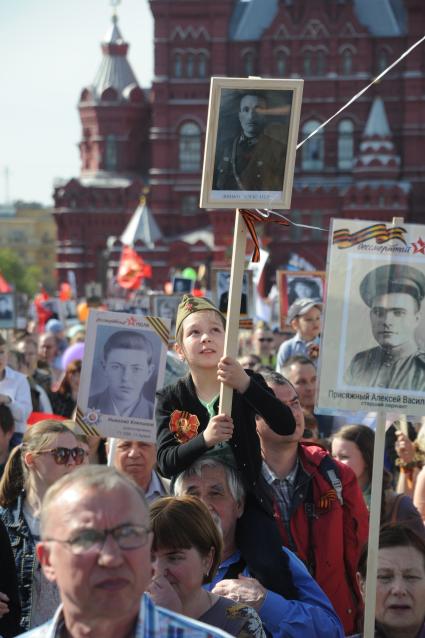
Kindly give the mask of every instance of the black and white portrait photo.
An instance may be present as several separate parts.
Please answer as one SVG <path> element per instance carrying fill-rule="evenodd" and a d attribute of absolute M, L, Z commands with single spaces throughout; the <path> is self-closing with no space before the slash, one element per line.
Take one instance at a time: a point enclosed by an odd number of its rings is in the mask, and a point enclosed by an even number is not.
<path fill-rule="evenodd" d="M 264 204 L 268 200 L 281 201 L 288 176 L 293 168 L 292 134 L 299 109 L 297 88 L 301 92 L 303 86 L 295 83 L 284 85 L 282 80 L 241 80 L 218 78 L 213 78 L 211 100 L 215 103 L 210 106 L 207 137 L 208 152 L 212 152 L 212 160 L 208 167 L 204 167 L 206 179 L 211 174 L 211 199 L 217 200 L 226 199 L 228 203 L 233 200 L 237 206 L 242 201 L 248 199 L 251 203 L 258 199 Z M 209 157 L 207 153 L 204 158 L 208 161 Z M 213 92 L 217 84 L 216 96 Z"/>
<path fill-rule="evenodd" d="M 0 293 L 0 328 L 13 328 L 15 324 L 15 301 L 13 293 Z"/>
<path fill-rule="evenodd" d="M 217 269 L 213 269 L 212 272 L 213 285 L 212 283 L 213 296 L 213 300 L 220 311 L 226 314 L 228 306 L 231 273 L 230 270 Z M 241 301 L 240 312 L 241 316 L 247 316 L 252 314 L 252 271 L 245 270 L 243 274 L 241 296 Z"/>
<path fill-rule="evenodd" d="M 285 327 L 288 310 L 293 303 L 299 299 L 316 299 L 323 303 L 324 291 L 325 271 L 305 271 L 277 270 L 277 281 L 279 293 L 279 307 L 280 311 L 281 325 Z"/>
<path fill-rule="evenodd" d="M 132 438 L 144 440 L 154 440 L 154 409 L 156 392 L 163 384 L 166 354 L 169 334 L 169 321 L 160 321 L 155 318 L 92 310 L 88 318 L 86 345 L 83 362 L 80 387 L 77 404 L 84 418 L 88 419 L 89 424 L 99 428 L 102 433 L 120 438 Z M 146 423 L 152 426 L 147 430 L 142 428 Z"/>
<path fill-rule="evenodd" d="M 421 417 L 425 408 L 425 258 L 416 248 L 425 234 L 425 227 L 420 225 L 369 220 L 355 220 L 332 218 L 331 223 L 324 302 L 324 319 L 322 327 L 320 354 L 318 364 L 318 391 L 316 395 L 315 411 L 327 414 L 331 411 L 388 412 Z"/>
<path fill-rule="evenodd" d="M 151 315 L 170 320 L 170 338 L 173 339 L 175 335 L 175 325 L 177 312 L 177 308 L 182 298 L 179 294 L 172 295 L 160 294 L 151 294 Z"/>
<path fill-rule="evenodd" d="M 291 99 L 291 94 L 284 96 L 285 100 L 276 103 L 277 96 L 268 91 L 247 92 L 234 89 L 223 89 L 219 120 L 219 126 L 214 168 L 213 190 L 268 191 L 281 191 L 283 187 L 283 177 L 285 168 Z"/>
<path fill-rule="evenodd" d="M 183 294 L 192 292 L 194 282 L 192 279 L 180 277 L 177 276 L 173 278 L 173 293 Z"/>
<path fill-rule="evenodd" d="M 304 276 L 287 276 L 288 302 L 288 307 L 292 305 L 297 299 L 317 299 L 323 302 L 323 279 L 319 276 L 308 276 L 307 274 Z"/>
<path fill-rule="evenodd" d="M 368 319 L 374 342 L 371 347 L 356 353 L 350 363 L 344 379 L 348 385 L 409 390 L 414 387 L 416 391 L 425 392 L 425 350 L 419 346 L 419 336 L 418 332 L 423 312 L 423 302 L 425 295 L 425 275 L 423 271 L 406 264 L 388 264 L 373 268 L 361 280 L 359 289 L 360 295 L 368 311 Z"/>

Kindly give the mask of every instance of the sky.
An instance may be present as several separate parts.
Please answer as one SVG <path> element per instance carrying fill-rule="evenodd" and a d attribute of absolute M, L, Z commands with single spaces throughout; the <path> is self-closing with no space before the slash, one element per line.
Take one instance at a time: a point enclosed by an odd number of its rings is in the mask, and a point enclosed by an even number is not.
<path fill-rule="evenodd" d="M 0 23 L 1 27 L 0 50 L 0 204 L 4 204 L 15 200 L 36 201 L 52 207 L 53 182 L 56 177 L 69 178 L 79 175 L 80 167 L 78 144 L 81 138 L 81 128 L 77 106 L 81 89 L 92 82 L 102 58 L 100 44 L 109 29 L 113 10 L 110 0 L 0 0 Z M 120 0 L 117 9 L 121 33 L 130 46 L 127 56 L 140 85 L 144 87 L 150 86 L 153 76 L 153 21 L 148 0 Z"/>

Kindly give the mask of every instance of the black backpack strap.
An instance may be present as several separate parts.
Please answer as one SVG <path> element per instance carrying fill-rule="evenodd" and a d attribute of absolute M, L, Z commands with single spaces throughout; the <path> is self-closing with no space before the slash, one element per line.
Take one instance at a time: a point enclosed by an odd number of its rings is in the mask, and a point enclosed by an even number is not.
<path fill-rule="evenodd" d="M 331 456 L 328 454 L 324 456 L 319 466 L 319 470 L 322 475 L 334 489 L 337 496 L 339 502 L 342 507 L 344 503 L 342 492 L 342 483 L 340 477 L 339 469 L 337 464 Z"/>

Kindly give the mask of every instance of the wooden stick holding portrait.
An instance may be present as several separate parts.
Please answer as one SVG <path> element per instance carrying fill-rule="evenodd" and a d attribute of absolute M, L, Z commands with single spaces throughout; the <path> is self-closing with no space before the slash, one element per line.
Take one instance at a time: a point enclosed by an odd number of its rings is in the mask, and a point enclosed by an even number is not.
<path fill-rule="evenodd" d="M 253 78 L 224 78 L 212 77 L 211 82 L 206 139 L 202 179 L 200 206 L 206 208 L 236 208 L 235 223 L 224 351 L 224 356 L 237 356 L 239 322 L 243 279 L 246 257 L 246 244 L 248 229 L 239 209 L 274 208 L 286 209 L 290 207 L 301 104 L 303 80 L 284 80 Z M 221 384 L 219 413 L 231 414 L 232 390 Z"/>

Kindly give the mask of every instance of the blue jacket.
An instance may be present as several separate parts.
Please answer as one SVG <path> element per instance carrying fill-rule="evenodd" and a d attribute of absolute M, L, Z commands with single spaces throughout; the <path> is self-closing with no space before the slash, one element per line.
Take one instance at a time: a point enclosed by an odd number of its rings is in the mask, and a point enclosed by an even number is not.
<path fill-rule="evenodd" d="M 299 600 L 288 600 L 269 590 L 258 613 L 265 628 L 274 638 L 327 638 L 344 638 L 344 631 L 341 623 L 329 600 L 317 583 L 311 576 L 302 562 L 287 548 L 281 549 L 289 555 L 289 567 L 292 573 L 293 581 L 299 593 Z M 240 553 L 237 552 L 221 564 L 212 582 L 203 587 L 211 591 L 217 583 L 223 580 L 230 565 L 237 563 L 240 559 Z M 246 567 L 241 573 L 246 576 L 251 576 Z"/>
<path fill-rule="evenodd" d="M 35 541 L 25 520 L 23 513 L 23 509 L 24 493 L 18 497 L 14 505 L 8 508 L 0 507 L 0 517 L 8 533 L 15 560 L 21 605 L 21 626 L 23 630 L 28 630 L 31 616 L 32 600 L 32 587 L 34 574 L 38 563 L 35 551 Z"/>

